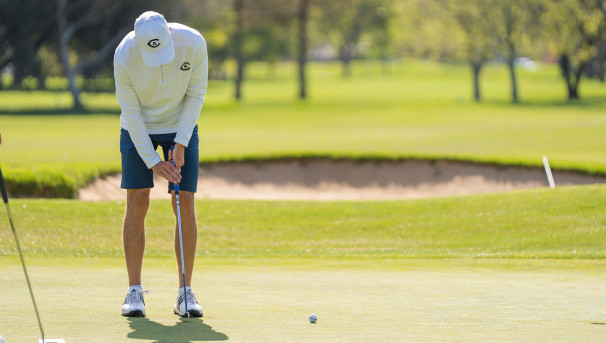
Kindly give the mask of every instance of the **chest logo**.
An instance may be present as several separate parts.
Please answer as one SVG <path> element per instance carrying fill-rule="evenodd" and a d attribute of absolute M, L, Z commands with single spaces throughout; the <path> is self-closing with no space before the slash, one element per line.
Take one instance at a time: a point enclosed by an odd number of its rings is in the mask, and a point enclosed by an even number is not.
<path fill-rule="evenodd" d="M 180 70 L 185 71 L 186 71 L 191 69 L 190 64 L 189 62 L 185 62 L 181 65 Z"/>
<path fill-rule="evenodd" d="M 160 44 L 159 39 L 153 39 L 151 40 L 146 44 L 152 48 L 156 48 L 161 45 Z"/>

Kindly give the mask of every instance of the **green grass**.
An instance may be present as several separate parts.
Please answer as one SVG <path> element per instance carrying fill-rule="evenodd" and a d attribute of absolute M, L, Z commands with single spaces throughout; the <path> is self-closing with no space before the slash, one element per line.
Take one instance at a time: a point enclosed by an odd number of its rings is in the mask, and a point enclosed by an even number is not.
<path fill-rule="evenodd" d="M 39 116 L 22 115 L 20 116 L 0 116 L 0 123 L 3 143 L 0 147 L 1 152 L 0 163 L 10 191 L 13 195 L 74 198 L 78 193 L 78 189 L 94 178 L 121 171 L 118 141 L 120 128 L 118 116 L 76 116 L 72 115 L 62 116 L 53 115 Z"/>
<path fill-rule="evenodd" d="M 339 202 L 197 200 L 199 239 L 193 286 L 205 310 L 205 319 L 177 319 L 171 313 L 178 282 L 172 242 L 174 221 L 168 200 L 152 200 L 146 224 L 146 254 L 143 273 L 148 319 L 129 319 L 118 316 L 128 281 L 122 255 L 121 229 L 124 201 L 90 202 L 56 199 L 10 199 L 10 203 L 48 338 L 65 338 L 67 342 L 193 342 L 219 340 L 238 342 L 397 342 L 401 341 L 490 342 L 604 341 L 606 248 L 606 186 L 596 185 L 405 201 Z M 582 83 L 583 102 L 567 104 L 564 89 L 555 66 L 542 66 L 538 72 L 520 71 L 521 105 L 509 105 L 506 72 L 502 66 L 488 66 L 483 77 L 486 103 L 469 102 L 470 84 L 468 67 L 410 61 L 392 65 L 391 75 L 380 74 L 381 65 L 370 63 L 356 64 L 353 78 L 342 80 L 334 64 L 313 64 L 310 73 L 311 99 L 305 103 L 295 101 L 294 64 L 280 64 L 270 77 L 262 66 L 250 66 L 242 104 L 231 101 L 232 83 L 213 80 L 200 121 L 201 161 L 208 161 L 321 155 L 348 158 L 448 158 L 507 164 L 539 165 L 544 153 L 556 169 L 575 169 L 606 175 L 604 85 L 591 81 Z M 80 186 L 95 176 L 119 171 L 119 110 L 112 94 L 88 94 L 85 99 L 93 111 L 86 115 L 62 115 L 70 105 L 69 95 L 61 92 L 4 92 L 0 92 L 1 165 L 14 194 L 73 197 Z M 38 338 L 38 330 L 5 211 L 0 211 L 0 309 L 0 333 L 9 342 L 32 342 Z M 307 315 L 312 312 L 320 315 L 317 325 L 308 324 Z"/>
<path fill-rule="evenodd" d="M 214 258 L 350 258 L 354 260 L 394 258 L 524 258 L 603 259 L 606 255 L 605 186 L 579 186 L 552 190 L 548 189 L 505 193 L 409 201 L 371 202 L 323 202 L 225 201 L 206 200 L 196 202 L 200 227 L 198 257 Z M 121 229 L 124 207 L 123 202 L 84 202 L 72 200 L 16 200 L 11 203 L 18 227 L 22 233 L 24 252 L 35 257 L 122 257 Z M 174 222 L 168 200 L 153 200 L 147 219 L 146 255 L 150 257 L 162 258 L 173 256 L 172 246 L 165 243 L 171 240 Z M 5 215 L 0 214 L 0 256 L 14 256 L 16 252 Z"/>
<path fill-rule="evenodd" d="M 123 201 L 95 202 L 51 199 L 41 200 L 11 199 L 10 204 L 20 236 L 47 338 L 64 338 L 67 342 L 94 341 L 129 342 L 194 342 L 227 340 L 234 342 L 343 342 L 396 341 L 485 342 L 601 341 L 605 340 L 604 283 L 606 243 L 605 202 L 606 186 L 598 185 L 407 201 L 357 202 L 198 201 L 199 240 L 195 274 L 192 283 L 205 312 L 204 319 L 180 319 L 171 314 L 179 280 L 171 244 L 173 224 L 169 201 L 153 200 L 147 220 L 146 253 L 143 271 L 143 284 L 150 293 L 146 295 L 147 318 L 125 319 L 119 313 L 128 281 L 121 250 L 121 221 L 124 210 Z M 8 342 L 34 342 L 39 333 L 5 213 L 0 216 L 0 306 L 0 331 Z M 318 323 L 312 326 L 306 319 L 311 312 L 319 315 Z"/>
<path fill-rule="evenodd" d="M 145 295 L 147 318 L 125 318 L 118 315 L 126 289 L 125 269 L 120 261 L 53 259 L 49 262 L 33 262 L 29 268 L 47 338 L 64 338 L 68 342 L 192 342 L 215 341 L 246 342 L 500 342 L 601 342 L 606 338 L 603 294 L 606 290 L 603 277 L 606 267 L 605 262 L 535 260 L 531 261 L 471 261 L 413 260 L 387 268 L 379 265 L 364 267 L 354 266 L 333 268 L 321 259 L 282 266 L 268 265 L 261 261 L 240 265 L 226 265 L 215 260 L 198 259 L 193 284 L 204 310 L 204 319 L 180 319 L 172 314 L 177 288 L 177 275 L 174 265 L 163 260 L 145 259 L 143 282 L 149 293 Z M 0 332 L 9 343 L 35 342 L 39 333 L 22 272 L 16 259 L 0 261 L 0 308 Z M 315 312 L 319 318 L 316 324 L 308 324 L 307 315 Z"/>
<path fill-rule="evenodd" d="M 505 66 L 492 64 L 485 69 L 482 78 L 485 102 L 477 105 L 470 100 L 471 86 L 469 67 L 462 65 L 443 65 L 419 61 L 406 61 L 391 64 L 391 74 L 381 73 L 381 65 L 372 62 L 356 63 L 352 78 L 343 79 L 337 64 L 311 64 L 309 74 L 310 99 L 305 103 L 296 100 L 295 64 L 282 63 L 270 74 L 263 65 L 250 65 L 244 89 L 244 100 L 238 104 L 232 100 L 233 86 L 231 81 L 211 81 L 204 108 L 199 121 L 201 162 L 209 161 L 290 157 L 325 156 L 340 158 L 411 158 L 438 159 L 443 158 L 505 164 L 540 165 L 542 156 L 547 154 L 554 169 L 569 169 L 606 175 L 606 141 L 603 134 L 606 129 L 606 87 L 597 81 L 585 80 L 582 84 L 582 102 L 566 103 L 565 88 L 555 65 L 542 65 L 537 72 L 519 70 L 521 105 L 509 104 L 509 86 Z M 94 177 L 120 171 L 118 106 L 113 93 L 85 94 L 85 100 L 91 110 L 89 115 L 61 115 L 70 104 L 69 94 L 62 92 L 20 92 L 2 91 L 0 95 L 0 124 L 4 141 L 0 149 L 0 161 L 11 190 L 16 194 L 70 197 L 76 196 L 78 188 Z M 31 113 L 55 113 L 55 115 L 35 115 Z"/>

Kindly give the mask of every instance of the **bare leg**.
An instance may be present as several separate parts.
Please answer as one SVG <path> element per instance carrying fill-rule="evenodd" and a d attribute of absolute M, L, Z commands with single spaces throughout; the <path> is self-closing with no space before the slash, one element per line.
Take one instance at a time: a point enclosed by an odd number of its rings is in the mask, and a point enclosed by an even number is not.
<path fill-rule="evenodd" d="M 191 286 L 191 282 L 194 264 L 195 254 L 197 242 L 197 225 L 195 211 L 194 192 L 180 191 L 181 230 L 182 230 L 184 250 L 183 251 L 185 262 L 185 275 L 187 286 Z M 175 250 L 179 273 L 179 288 L 183 288 L 180 251 L 178 227 L 176 222 L 175 231 Z M 173 209 L 176 217 L 176 199 L 174 191 L 172 192 L 173 204 Z"/>
<path fill-rule="evenodd" d="M 145 217 L 149 207 L 150 191 L 149 187 L 144 189 L 131 189 L 127 190 L 127 203 L 123 229 L 123 240 L 125 256 L 129 280 L 129 285 L 141 285 L 141 274 L 145 244 L 145 230 L 144 225 Z"/>

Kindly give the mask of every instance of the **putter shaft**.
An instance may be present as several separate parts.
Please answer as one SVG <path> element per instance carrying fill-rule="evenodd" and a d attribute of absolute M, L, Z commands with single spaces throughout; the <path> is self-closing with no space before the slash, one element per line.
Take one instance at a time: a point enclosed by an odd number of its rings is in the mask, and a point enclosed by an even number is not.
<path fill-rule="evenodd" d="M 176 200 L 177 216 L 178 229 L 179 237 L 180 248 L 181 262 L 182 275 L 183 281 L 183 288 L 185 308 L 185 312 L 184 317 L 189 317 L 189 314 L 187 306 L 186 278 L 185 277 L 184 255 L 183 250 L 184 252 L 183 244 L 180 213 L 179 188 L 179 185 L 174 183 L 174 188 Z M 173 158 L 171 161 L 174 166 L 176 166 Z M 174 147 L 170 147 L 171 151 L 174 151 Z"/>
<path fill-rule="evenodd" d="M 176 200 L 177 210 L 177 216 L 178 226 L 180 245 L 181 263 L 183 283 L 183 287 L 185 307 L 185 317 L 188 317 L 189 314 L 187 306 L 187 300 L 186 283 L 185 272 L 183 246 L 182 231 L 181 226 L 180 209 L 179 192 L 179 188 L 178 184 L 174 184 Z"/>
<path fill-rule="evenodd" d="M 5 204 L 7 213 L 18 251 L 22 267 L 25 275 L 26 281 L 29 291 L 34 308 L 40 331 L 41 332 L 42 342 L 44 342 L 44 333 L 42 324 L 37 306 L 27 271 L 26 266 L 16 230 L 8 202 L 8 196 L 4 180 L 2 173 L 0 168 L 0 191 L 1 191 L 3 200 Z"/>

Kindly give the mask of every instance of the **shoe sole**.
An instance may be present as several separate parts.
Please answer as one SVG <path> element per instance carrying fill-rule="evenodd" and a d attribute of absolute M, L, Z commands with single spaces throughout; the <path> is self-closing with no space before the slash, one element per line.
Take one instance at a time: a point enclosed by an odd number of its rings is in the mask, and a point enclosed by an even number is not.
<path fill-rule="evenodd" d="M 122 316 L 129 317 L 144 317 L 146 316 L 144 312 L 140 310 L 137 310 L 126 313 L 122 313 Z"/>
<path fill-rule="evenodd" d="M 203 313 L 199 311 L 191 310 L 189 310 L 188 313 L 189 313 L 189 317 L 199 317 L 197 318 L 203 317 Z M 174 311 L 174 315 L 175 314 L 181 317 L 185 317 L 186 316 L 182 315 L 176 311 Z"/>

